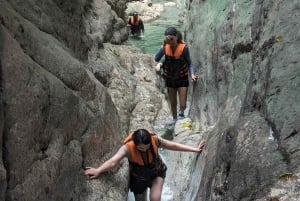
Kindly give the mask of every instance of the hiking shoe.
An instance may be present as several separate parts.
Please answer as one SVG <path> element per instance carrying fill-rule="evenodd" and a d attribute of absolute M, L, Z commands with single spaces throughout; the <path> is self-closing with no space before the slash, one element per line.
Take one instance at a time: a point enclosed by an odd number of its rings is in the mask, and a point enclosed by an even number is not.
<path fill-rule="evenodd" d="M 181 118 L 184 118 L 185 116 L 184 117 L 184 112 L 183 111 L 179 111 L 179 115 L 177 115 Z"/>

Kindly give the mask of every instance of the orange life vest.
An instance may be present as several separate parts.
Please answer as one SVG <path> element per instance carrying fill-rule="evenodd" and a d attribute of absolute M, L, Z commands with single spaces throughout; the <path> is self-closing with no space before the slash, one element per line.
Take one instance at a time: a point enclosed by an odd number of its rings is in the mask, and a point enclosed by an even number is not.
<path fill-rule="evenodd" d="M 139 25 L 140 19 L 139 15 L 138 18 L 135 20 L 133 16 L 130 16 L 130 23 L 133 25 Z"/>
<path fill-rule="evenodd" d="M 186 44 L 184 43 L 179 43 L 176 48 L 175 52 L 173 52 L 170 44 L 166 44 L 165 47 L 164 52 L 165 50 L 165 55 L 168 56 L 174 57 L 177 58 L 181 57 Z"/>
<path fill-rule="evenodd" d="M 184 42 L 177 44 L 177 46 L 175 52 L 173 52 L 170 44 L 166 44 L 164 47 L 165 58 L 164 67 L 164 76 L 168 78 L 175 79 L 186 77 L 188 76 L 188 67 L 187 63 L 184 59 L 183 56 L 183 52 L 186 45 Z"/>
<path fill-rule="evenodd" d="M 134 132 L 132 132 L 125 138 L 124 143 L 125 145 L 129 151 L 129 161 L 138 165 L 143 166 L 145 165 L 142 158 L 141 154 L 137 148 L 136 147 L 133 140 L 132 136 Z M 153 132 L 149 131 L 148 132 L 150 133 L 151 137 L 151 142 L 155 155 L 154 157 L 150 149 L 147 150 L 148 157 L 149 161 L 149 164 L 151 164 L 154 162 L 155 158 L 158 154 L 158 148 L 156 143 L 157 139 L 157 137 Z"/>

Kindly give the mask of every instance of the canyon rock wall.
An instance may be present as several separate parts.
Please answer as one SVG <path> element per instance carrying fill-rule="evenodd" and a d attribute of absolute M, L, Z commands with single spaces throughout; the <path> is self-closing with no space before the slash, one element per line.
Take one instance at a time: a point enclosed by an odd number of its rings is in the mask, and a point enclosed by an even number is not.
<path fill-rule="evenodd" d="M 83 174 L 83 167 L 87 165 L 92 166 L 100 165 L 103 161 L 114 154 L 122 142 L 124 132 L 128 131 L 128 125 L 122 126 L 123 122 L 129 124 L 129 120 L 123 121 L 108 89 L 109 83 L 114 81 L 111 72 L 124 73 L 113 69 L 124 69 L 120 63 L 110 61 L 108 55 L 116 56 L 112 48 L 105 50 L 105 44 L 120 44 L 126 40 L 128 36 L 125 18 L 126 1 L 92 1 L 88 0 L 70 1 L 61 0 L 46 1 L 12 1 L 0 0 L 0 46 L 1 88 L 0 127 L 1 131 L 0 144 L 0 200 L 97 200 L 124 200 L 127 194 L 127 178 L 128 174 L 126 160 L 121 164 L 121 168 L 114 170 L 114 177 L 109 173 L 104 175 L 101 179 L 90 182 Z M 137 82 L 133 75 L 128 72 L 128 79 Z M 132 110 L 129 104 L 126 109 Z"/>
<path fill-rule="evenodd" d="M 54 0 L 45 2 L 36 0 L 23 1 L 13 0 L 0 0 L 0 133 L 0 200 L 41 201 L 82 200 L 124 201 L 128 188 L 128 168 L 126 160 L 122 161 L 121 166 L 92 181 L 83 176 L 83 166 L 98 166 L 115 153 L 127 132 L 141 127 L 164 131 L 155 125 L 163 125 L 170 113 L 163 92 L 163 81 L 151 67 L 154 66 L 152 55 L 145 55 L 135 48 L 125 44 L 128 38 L 127 17 L 125 13 L 127 0 L 80 0 L 72 1 Z M 193 128 L 182 132 L 175 128 L 174 140 L 195 146 L 202 137 L 208 141 L 203 154 L 165 152 L 168 166 L 166 182 L 173 193 L 173 200 L 199 201 L 208 200 L 252 200 L 261 201 L 273 199 L 299 201 L 299 160 L 300 96 L 298 92 L 300 87 L 299 57 L 299 14 L 300 6 L 298 0 L 284 1 L 249 0 L 235 1 L 214 0 L 208 1 L 186 1 L 187 13 L 185 37 L 190 49 L 193 62 L 200 71 L 200 79 L 191 88 L 190 93 L 192 97 L 189 115 L 192 120 Z"/>
<path fill-rule="evenodd" d="M 194 122 L 195 126 L 209 131 L 206 135 L 207 145 L 204 159 L 198 161 L 205 164 L 198 170 L 203 172 L 201 179 L 195 177 L 200 174 L 194 170 L 190 177 L 191 181 L 186 191 L 181 191 L 181 197 L 176 199 L 189 201 L 218 200 L 238 201 L 245 200 L 268 200 L 272 199 L 289 200 L 300 200 L 299 192 L 300 136 L 299 132 L 300 126 L 300 72 L 299 63 L 300 55 L 299 14 L 300 6 L 299 1 L 268 1 L 264 0 L 221 1 L 217 0 L 207 1 L 188 1 L 187 10 L 186 40 L 190 47 L 192 59 L 196 67 L 200 67 L 200 79 L 194 87 L 192 97 L 190 115 Z M 287 180 L 283 179 L 287 172 L 292 176 Z M 289 184 L 291 188 L 279 188 L 285 185 Z M 195 184 L 201 182 L 201 186 Z"/>

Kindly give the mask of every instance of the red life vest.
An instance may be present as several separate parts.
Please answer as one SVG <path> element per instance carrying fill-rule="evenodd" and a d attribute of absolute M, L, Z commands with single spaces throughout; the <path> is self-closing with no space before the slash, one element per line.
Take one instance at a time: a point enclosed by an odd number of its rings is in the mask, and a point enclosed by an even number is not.
<path fill-rule="evenodd" d="M 146 165 L 144 163 L 140 152 L 136 147 L 133 140 L 132 136 L 134 132 L 132 132 L 125 138 L 124 143 L 127 148 L 129 152 L 129 161 L 138 165 L 142 166 Z M 158 154 L 158 148 L 156 143 L 157 139 L 157 137 L 153 132 L 149 131 L 148 132 L 150 133 L 151 137 L 151 144 L 152 144 L 155 155 L 156 156 L 153 156 L 153 155 L 150 149 L 147 150 L 148 160 L 149 158 L 149 164 L 151 164 L 154 162 L 154 158 L 153 157 L 156 157 Z"/>

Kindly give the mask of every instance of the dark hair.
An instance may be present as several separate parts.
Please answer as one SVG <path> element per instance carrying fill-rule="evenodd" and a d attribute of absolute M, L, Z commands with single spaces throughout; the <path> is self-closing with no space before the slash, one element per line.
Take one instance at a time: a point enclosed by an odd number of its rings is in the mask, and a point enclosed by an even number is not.
<path fill-rule="evenodd" d="M 164 35 L 166 36 L 167 35 L 171 35 L 176 36 L 178 31 L 177 30 L 175 27 L 169 27 L 165 30 Z"/>
<path fill-rule="evenodd" d="M 145 129 L 139 129 L 135 131 L 134 130 L 133 136 L 133 140 L 135 144 L 135 145 L 144 144 L 149 144 L 151 141 L 151 137 L 149 132 Z"/>
<path fill-rule="evenodd" d="M 177 41 L 178 43 L 182 43 L 183 41 L 183 36 L 181 32 L 174 27 L 170 27 L 166 29 L 164 35 L 166 36 L 168 35 L 177 36 Z"/>
<path fill-rule="evenodd" d="M 180 43 L 178 42 L 183 42 L 183 37 L 181 32 L 179 30 L 177 33 L 177 39 L 178 37 L 177 42 Z"/>

